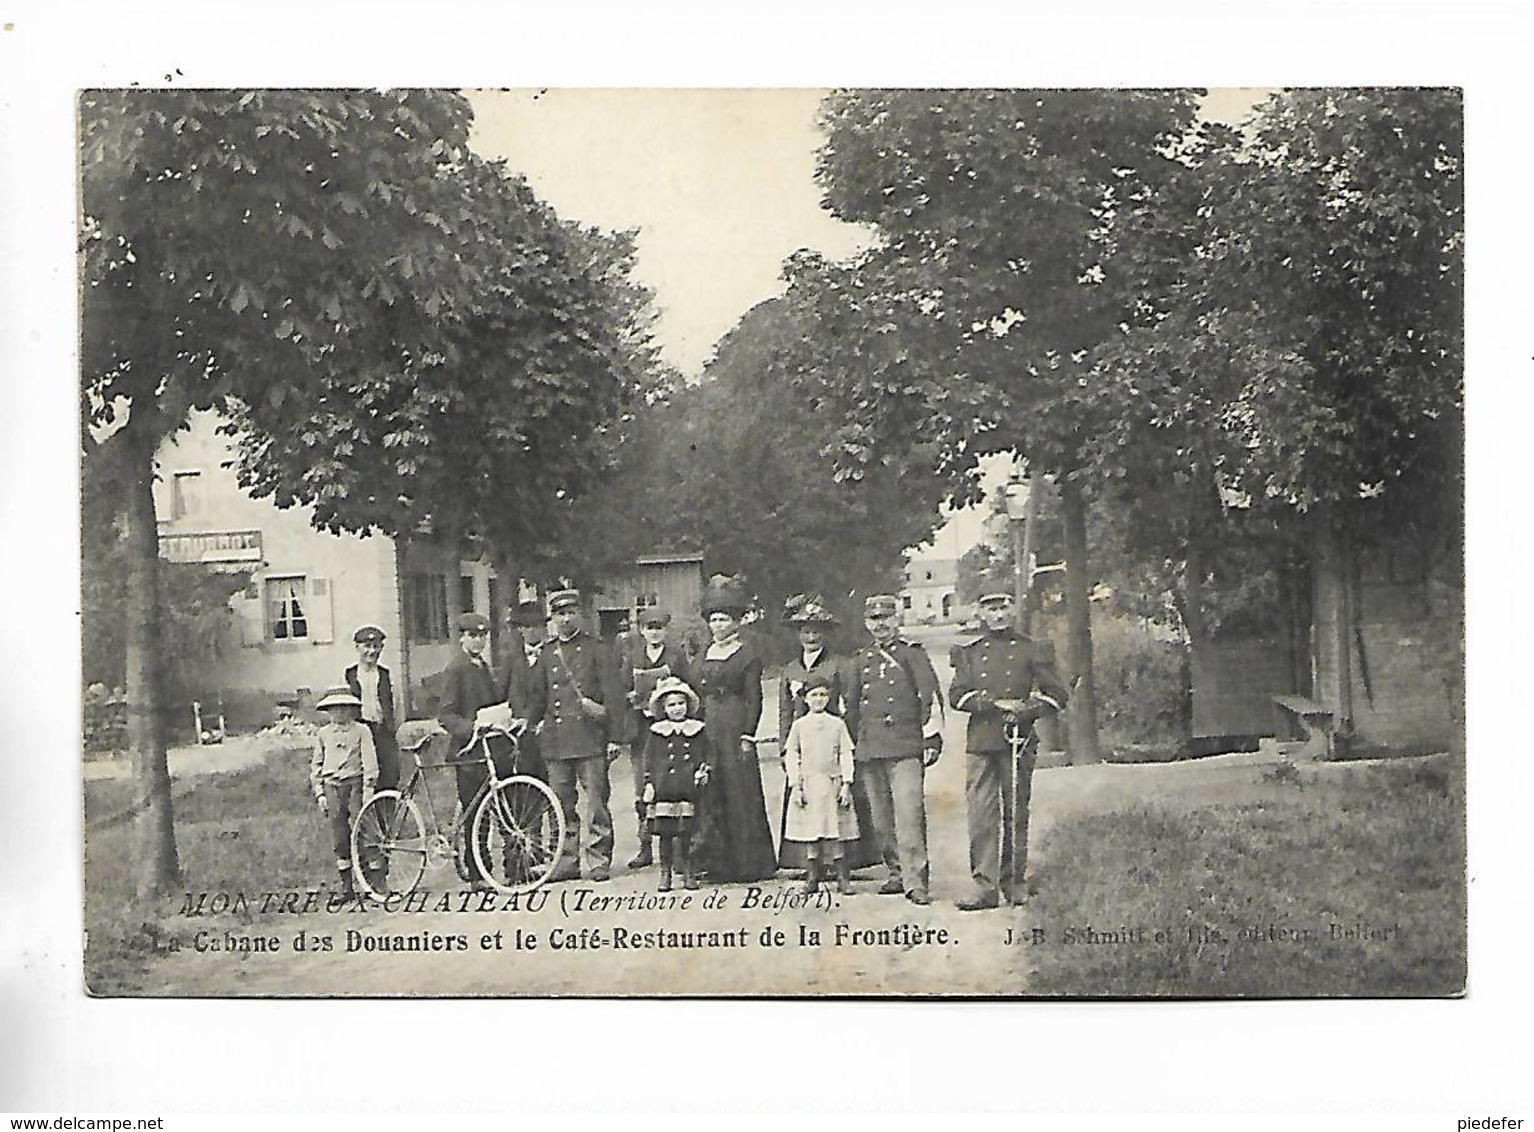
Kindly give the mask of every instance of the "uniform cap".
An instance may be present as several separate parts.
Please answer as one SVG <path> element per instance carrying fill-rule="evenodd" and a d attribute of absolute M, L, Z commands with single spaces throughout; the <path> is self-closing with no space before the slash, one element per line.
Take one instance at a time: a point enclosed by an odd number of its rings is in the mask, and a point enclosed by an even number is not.
<path fill-rule="evenodd" d="M 981 596 L 978 600 L 979 606 L 993 606 L 1015 602 L 1015 595 L 1008 591 L 996 591 Z"/>
<path fill-rule="evenodd" d="M 386 638 L 385 632 L 378 626 L 369 624 L 358 628 L 353 635 L 354 643 L 382 643 Z"/>
<path fill-rule="evenodd" d="M 897 614 L 899 610 L 899 599 L 893 595 L 871 595 L 865 601 L 864 612 L 866 616 L 888 616 Z"/>
<path fill-rule="evenodd" d="M 581 595 L 579 591 L 574 589 L 566 589 L 553 592 L 548 599 L 548 610 L 551 615 L 565 609 L 580 608 L 581 604 Z"/>
<path fill-rule="evenodd" d="M 470 632 L 489 633 L 490 623 L 487 617 L 477 612 L 463 612 L 457 618 L 455 623 L 459 633 Z"/>
<path fill-rule="evenodd" d="M 664 627 L 669 625 L 672 619 L 670 612 L 658 607 L 652 607 L 645 610 L 639 617 L 639 623 L 641 627 Z"/>

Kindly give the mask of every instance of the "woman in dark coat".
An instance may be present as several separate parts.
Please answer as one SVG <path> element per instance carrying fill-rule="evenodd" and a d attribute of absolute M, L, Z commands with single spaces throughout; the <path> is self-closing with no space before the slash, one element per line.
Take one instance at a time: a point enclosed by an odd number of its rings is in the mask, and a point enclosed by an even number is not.
<path fill-rule="evenodd" d="M 693 667 L 694 682 L 703 704 L 703 717 L 714 760 L 702 803 L 695 857 L 711 881 L 751 881 L 772 877 L 777 867 L 754 738 L 762 710 L 762 660 L 755 650 L 740 639 L 741 620 L 750 603 L 739 579 L 716 575 L 706 587 L 701 611 L 707 621 L 712 639 Z"/>

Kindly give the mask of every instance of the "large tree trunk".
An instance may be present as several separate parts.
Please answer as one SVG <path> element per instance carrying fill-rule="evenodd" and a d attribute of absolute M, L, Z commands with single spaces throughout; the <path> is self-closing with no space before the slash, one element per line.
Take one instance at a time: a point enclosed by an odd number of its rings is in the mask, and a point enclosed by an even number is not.
<path fill-rule="evenodd" d="M 1090 621 L 1089 575 L 1085 501 L 1079 486 L 1065 479 L 1060 485 L 1065 551 L 1065 582 L 1067 629 L 1066 646 L 1066 678 L 1073 691 L 1067 710 L 1070 759 L 1076 765 L 1101 761 L 1098 740 L 1095 688 L 1092 671 L 1092 645 Z"/>
<path fill-rule="evenodd" d="M 124 446 L 124 512 L 128 565 L 124 599 L 128 741 L 139 807 L 134 826 L 134 877 L 139 896 L 148 898 L 168 894 L 180 886 L 181 874 L 174 832 L 170 780 L 165 742 L 160 621 L 158 536 L 153 491 L 155 441 L 152 428 L 130 421 L 118 438 Z"/>

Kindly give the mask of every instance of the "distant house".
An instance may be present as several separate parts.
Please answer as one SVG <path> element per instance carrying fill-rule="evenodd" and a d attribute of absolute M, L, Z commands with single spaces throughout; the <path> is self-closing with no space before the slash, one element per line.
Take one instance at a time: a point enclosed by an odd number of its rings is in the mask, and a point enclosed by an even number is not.
<path fill-rule="evenodd" d="M 303 707 L 340 680 L 356 656 L 351 634 L 362 624 L 377 624 L 388 635 L 382 662 L 392 670 L 401 718 L 433 711 L 432 678 L 448 666 L 457 648 L 452 624 L 458 612 L 477 611 L 489 617 L 494 628 L 492 655 L 502 647 L 503 612 L 517 602 L 541 598 L 538 588 L 523 579 L 507 586 L 491 562 L 478 560 L 426 533 L 403 541 L 385 536 L 333 535 L 313 528 L 308 508 L 280 509 L 241 490 L 230 463 L 234 456 L 231 439 L 217 433 L 218 416 L 198 413 L 190 430 L 168 439 L 157 455 L 156 507 L 161 558 L 250 573 L 248 586 L 232 599 L 225 626 L 227 660 L 205 674 L 198 696 L 210 703 L 222 703 L 231 727 L 263 725 L 284 707 Z M 699 628 L 702 555 L 658 553 L 638 559 L 631 574 L 604 584 L 591 596 L 597 631 L 610 638 L 630 624 L 641 610 L 655 604 L 672 611 L 679 640 L 691 626 Z"/>
<path fill-rule="evenodd" d="M 226 631 L 239 646 L 226 651 L 229 661 L 207 675 L 206 696 L 224 699 L 232 725 L 261 723 L 281 704 L 300 704 L 342 680 L 345 668 L 356 660 L 352 634 L 360 624 L 377 624 L 388 635 L 383 662 L 393 670 L 400 711 L 411 712 L 424 679 L 445 668 L 455 648 L 450 624 L 457 612 L 502 610 L 510 599 L 491 564 L 469 559 L 428 536 L 402 542 L 385 536 L 334 535 L 314 529 L 308 508 L 279 509 L 268 500 L 253 499 L 240 488 L 230 463 L 234 455 L 231 440 L 218 434 L 215 414 L 197 414 L 190 429 L 167 440 L 157 455 L 156 507 L 161 558 L 251 573 L 246 590 L 232 599 Z"/>
<path fill-rule="evenodd" d="M 905 619 L 909 623 L 937 624 L 958 622 L 964 619 L 970 611 L 968 607 L 961 607 L 957 595 L 958 559 L 944 559 L 909 560 L 904 569 L 904 584 L 899 595 Z"/>

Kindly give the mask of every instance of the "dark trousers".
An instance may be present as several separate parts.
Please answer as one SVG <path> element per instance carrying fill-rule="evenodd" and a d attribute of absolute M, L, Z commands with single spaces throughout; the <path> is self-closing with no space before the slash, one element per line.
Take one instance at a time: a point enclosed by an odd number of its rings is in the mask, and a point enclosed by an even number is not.
<path fill-rule="evenodd" d="M 994 753 L 969 753 L 966 766 L 966 799 L 969 839 L 969 858 L 972 877 L 982 891 L 1023 894 L 1027 859 L 1029 811 L 1034 757 L 1030 754 L 1021 758 L 1014 791 L 1013 756 L 1006 752 Z"/>
<path fill-rule="evenodd" d="M 337 868 L 343 870 L 349 870 L 351 865 L 351 826 L 362 806 L 362 779 L 358 777 L 324 782 L 322 788 L 327 805 L 328 821 Z"/>
<path fill-rule="evenodd" d="M 546 760 L 547 781 L 559 801 L 567 832 L 560 861 L 556 868 L 556 875 L 579 870 L 581 854 L 580 823 L 577 806 L 578 795 L 584 795 L 589 812 L 587 836 L 584 847 L 588 867 L 610 869 L 614 841 L 612 820 L 609 806 L 610 792 L 609 763 L 605 753 L 581 758 Z"/>
<path fill-rule="evenodd" d="M 481 753 L 481 748 L 476 744 L 469 752 L 475 756 L 475 761 L 462 764 L 456 768 L 457 791 L 463 815 L 463 829 L 461 845 L 464 866 L 470 878 L 478 875 L 472 844 L 474 819 L 480 790 L 488 783 L 488 775 Z M 490 751 L 498 778 L 509 777 L 515 770 L 515 760 L 509 744 L 490 739 Z M 482 831 L 479 841 L 488 854 L 489 829 Z"/>
<path fill-rule="evenodd" d="M 394 735 L 390 733 L 381 722 L 371 721 L 364 721 L 372 734 L 378 763 L 377 790 L 398 789 L 400 771 L 400 761 Z"/>
<path fill-rule="evenodd" d="M 906 892 L 926 893 L 929 885 L 929 865 L 924 797 L 924 768 L 921 756 L 860 760 L 857 764 L 856 777 L 865 783 L 871 814 L 891 876 L 900 879 Z"/>

